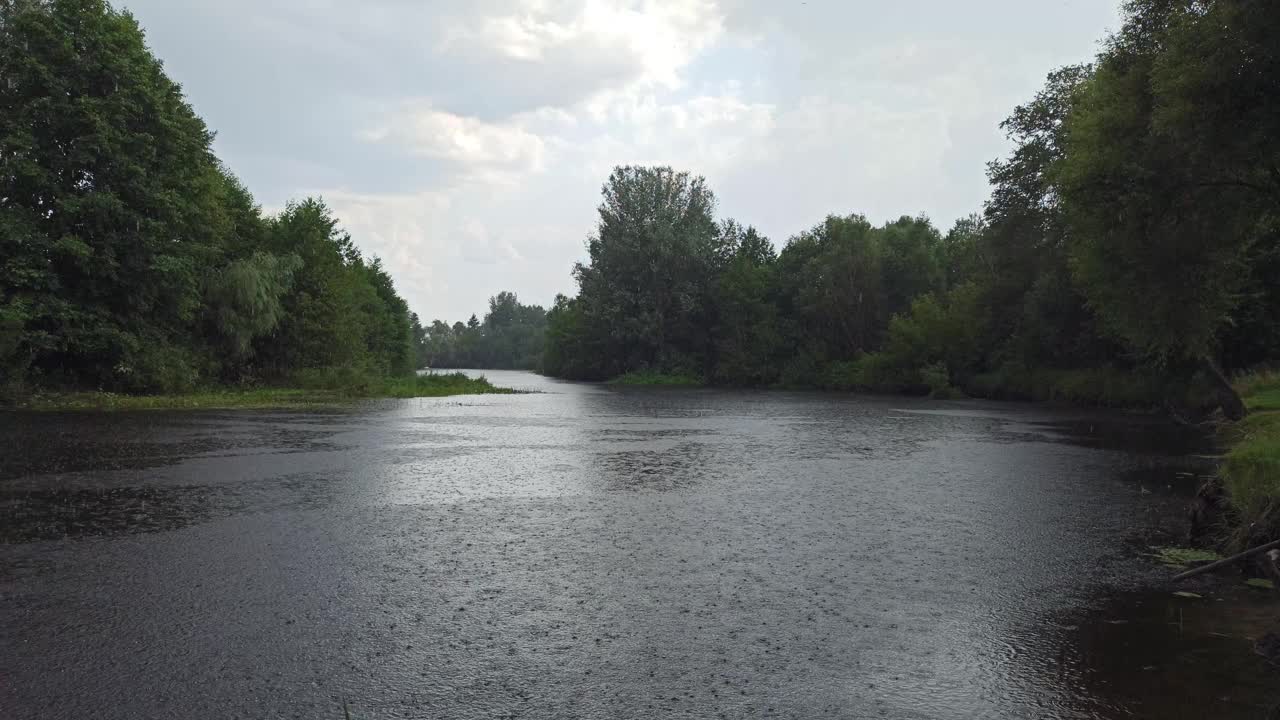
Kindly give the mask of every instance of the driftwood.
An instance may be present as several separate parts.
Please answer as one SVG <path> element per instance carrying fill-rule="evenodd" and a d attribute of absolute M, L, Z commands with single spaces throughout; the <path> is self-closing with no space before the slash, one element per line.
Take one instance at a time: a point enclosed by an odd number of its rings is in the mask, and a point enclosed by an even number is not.
<path fill-rule="evenodd" d="M 1230 557 L 1203 565 L 1181 573 L 1171 578 L 1171 582 L 1176 582 L 1211 571 L 1238 561 L 1269 550 L 1280 548 L 1280 540 L 1276 540 L 1236 554 Z"/>

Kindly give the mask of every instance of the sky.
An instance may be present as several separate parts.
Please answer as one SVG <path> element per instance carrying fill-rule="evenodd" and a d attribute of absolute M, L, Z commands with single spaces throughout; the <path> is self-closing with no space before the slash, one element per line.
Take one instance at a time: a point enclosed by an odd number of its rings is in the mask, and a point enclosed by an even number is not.
<path fill-rule="evenodd" d="M 924 213 L 945 231 L 955 219 L 980 210 L 988 192 L 984 165 L 1009 151 L 999 121 L 1034 94 L 1051 68 L 1092 59 L 1105 32 L 1119 26 L 1118 0 L 352 0 L 121 0 L 147 31 L 148 43 L 216 134 L 215 151 L 271 212 L 297 197 L 322 196 L 365 253 L 381 257 L 411 308 L 427 321 L 483 316 L 489 296 L 510 289 L 525 302 L 549 305 L 556 294 L 576 292 L 570 273 L 595 225 L 601 186 L 614 165 L 659 164 L 705 176 L 718 199 L 718 216 L 754 225 L 779 245 L 832 214 L 862 213 L 875 222 Z"/>

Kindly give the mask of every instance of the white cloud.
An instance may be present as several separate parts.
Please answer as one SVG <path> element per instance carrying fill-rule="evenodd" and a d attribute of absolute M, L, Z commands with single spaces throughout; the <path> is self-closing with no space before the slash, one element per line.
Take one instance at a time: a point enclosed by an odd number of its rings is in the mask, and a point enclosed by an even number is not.
<path fill-rule="evenodd" d="M 219 134 L 217 148 L 266 205 L 320 191 L 362 247 L 382 257 L 412 307 L 426 317 L 465 318 L 499 290 L 513 289 L 527 301 L 548 303 L 557 291 L 573 291 L 569 270 L 594 224 L 600 184 L 616 164 L 665 164 L 705 175 L 721 200 L 720 213 L 758 226 L 777 241 L 816 223 L 827 213 L 864 212 L 877 221 L 927 210 L 940 224 L 978 208 L 987 192 L 982 164 L 1005 149 L 997 124 L 1016 103 L 1028 98 L 1055 65 L 1088 59 L 1105 26 L 1114 24 L 1116 0 L 1075 0 L 1065 5 L 1008 0 L 791 3 L 757 0 L 367 0 L 354 6 L 333 0 L 227 0 L 217 3 L 123 0 L 149 30 L 149 41 Z"/>
<path fill-rule="evenodd" d="M 510 59 L 528 62 L 545 62 L 555 57 L 622 56 L 632 69 L 630 81 L 676 88 L 682 83 L 681 69 L 717 38 L 722 30 L 722 18 L 713 0 L 646 0 L 642 2 L 628 2 L 624 0 L 581 0 L 577 2 L 548 2 L 544 0 L 521 0 L 509 12 L 464 19 L 446 30 L 440 48 L 443 52 L 467 56 L 488 51 Z"/>
<path fill-rule="evenodd" d="M 359 133 L 363 139 L 372 142 L 397 144 L 414 153 L 426 157 L 458 163 L 464 170 L 475 172 L 486 170 L 535 171 L 541 169 L 544 158 L 544 143 L 541 137 L 524 129 L 518 121 L 491 123 L 438 110 L 419 102 L 411 102 L 386 118 L 380 126 Z"/>

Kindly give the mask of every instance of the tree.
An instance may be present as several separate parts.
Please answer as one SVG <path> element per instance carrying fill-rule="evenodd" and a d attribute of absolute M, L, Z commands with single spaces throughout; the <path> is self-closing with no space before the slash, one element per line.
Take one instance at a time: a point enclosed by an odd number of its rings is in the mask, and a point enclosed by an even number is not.
<path fill-rule="evenodd" d="M 903 217 L 879 229 L 878 236 L 882 254 L 881 259 L 885 298 L 885 311 L 891 316 L 906 312 L 915 298 L 941 290 L 945 285 L 945 270 L 942 265 L 942 237 L 926 217 Z"/>
<path fill-rule="evenodd" d="M 1125 27 L 1107 43 L 1094 76 L 1082 87 L 1068 122 L 1067 150 L 1058 168 L 1070 227 L 1073 274 L 1109 329 L 1137 353 L 1164 363 L 1200 362 L 1219 383 L 1225 411 L 1232 417 L 1242 417 L 1246 409 L 1218 367 L 1218 339 L 1231 324 L 1250 277 L 1257 247 L 1274 242 L 1280 197 L 1280 140 L 1267 133 L 1277 129 L 1277 76 L 1280 66 L 1266 22 L 1273 28 L 1280 15 L 1274 4 L 1224 0 L 1208 4 L 1146 0 L 1130 3 Z"/>
<path fill-rule="evenodd" d="M 457 367 L 518 369 L 534 369 L 541 365 L 546 326 L 546 312 L 539 306 L 522 304 L 515 293 L 504 291 L 489 299 L 489 311 L 482 320 L 473 315 L 465 326 L 459 322 L 452 331 L 444 322 L 434 321 L 429 337 L 431 364 L 436 367 Z"/>
<path fill-rule="evenodd" d="M 141 29 L 130 14 L 114 10 L 103 0 L 0 0 L 0 332 L 0 388 L 8 392 L 27 383 L 133 391 L 179 391 L 216 380 L 244 382 L 287 379 L 302 369 L 333 369 L 366 374 L 403 374 L 415 368 L 416 324 L 379 259 L 366 260 L 321 200 L 292 201 L 278 217 L 265 219 L 249 191 L 211 154 L 212 135 L 146 47 Z"/>
<path fill-rule="evenodd" d="M 212 135 L 146 48 L 141 31 L 133 17 L 98 0 L 52 0 L 48 2 L 6 2 L 0 5 L 0 246 L 0 307 L 10 322 L 20 326 L 18 341 L 8 347 L 9 364 L 75 382 L 129 389 L 170 389 L 193 383 L 199 372 L 192 345 L 200 306 L 200 269 L 218 262 L 220 235 L 228 229 L 223 211 L 224 183 L 210 149 Z"/>
<path fill-rule="evenodd" d="M 771 243 L 750 226 L 745 228 L 733 221 L 722 223 L 726 261 L 718 276 L 711 303 L 715 309 L 715 323 L 712 334 L 715 340 L 713 371 L 707 374 L 719 383 L 749 385 L 769 384 L 777 379 L 780 342 L 776 309 L 772 296 L 776 253 Z"/>
<path fill-rule="evenodd" d="M 791 321 L 792 343 L 819 363 L 840 359 L 850 359 L 877 346 L 888 319 L 883 270 L 883 246 L 873 226 L 862 215 L 830 216 L 821 224 L 790 241 L 778 258 L 783 312 Z"/>
<path fill-rule="evenodd" d="M 705 296 L 718 232 L 712 215 L 716 202 L 704 179 L 668 168 L 627 167 L 616 168 L 603 188 L 597 234 L 587 242 L 589 262 L 575 267 L 580 293 L 582 319 L 585 325 L 609 340 L 606 356 L 599 360 L 608 366 L 608 375 L 646 367 L 687 370 L 700 364 L 698 354 L 706 349 L 701 302 Z"/>
<path fill-rule="evenodd" d="M 273 331 L 284 316 L 283 298 L 292 285 L 294 273 L 301 267 L 303 261 L 295 255 L 276 256 L 259 251 L 248 258 L 234 261 L 214 273 L 205 284 L 205 308 L 216 333 L 233 360 L 243 359 L 252 353 L 252 341 Z"/>

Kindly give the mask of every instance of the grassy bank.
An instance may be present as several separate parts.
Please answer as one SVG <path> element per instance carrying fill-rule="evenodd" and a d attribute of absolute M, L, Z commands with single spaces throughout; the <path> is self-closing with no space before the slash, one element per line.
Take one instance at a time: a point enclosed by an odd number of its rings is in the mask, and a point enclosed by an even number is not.
<path fill-rule="evenodd" d="M 1224 429 L 1224 438 L 1230 445 L 1221 470 L 1223 485 L 1241 522 L 1232 544 L 1244 546 L 1280 537 L 1280 372 L 1273 371 L 1248 375 L 1238 380 L 1236 386 L 1251 412 L 1247 418 Z"/>
<path fill-rule="evenodd" d="M 432 397 L 485 394 L 510 394 L 517 391 L 493 386 L 486 378 L 472 378 L 460 373 L 438 374 L 389 378 L 373 378 L 345 372 L 318 371 L 298 374 L 290 387 L 228 388 L 212 388 L 185 393 L 154 395 L 130 395 L 100 392 L 38 392 L 17 400 L 12 406 L 18 409 L 46 411 L 67 410 L 121 410 L 290 408 L 345 405 L 363 399 Z"/>
<path fill-rule="evenodd" d="M 693 375 L 652 371 L 633 371 L 617 377 L 609 381 L 609 384 L 635 386 L 673 386 L 696 387 L 706 384 L 701 378 Z"/>

